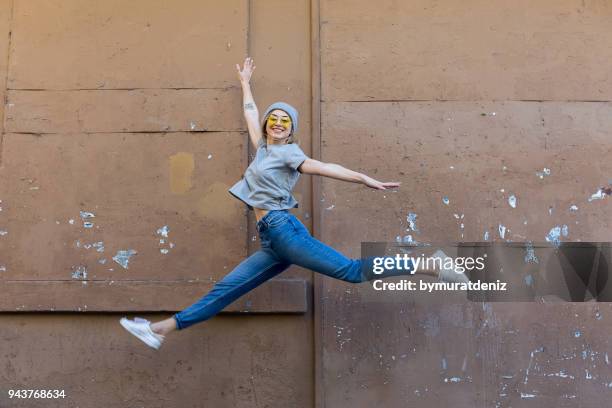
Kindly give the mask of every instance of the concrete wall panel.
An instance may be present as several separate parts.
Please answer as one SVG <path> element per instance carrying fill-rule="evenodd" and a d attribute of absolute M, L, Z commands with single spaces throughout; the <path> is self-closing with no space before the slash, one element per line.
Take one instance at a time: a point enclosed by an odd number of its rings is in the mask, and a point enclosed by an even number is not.
<path fill-rule="evenodd" d="M 62 91 L 8 91 L 7 110 L 5 127 L 7 132 L 48 133 L 136 132 L 193 131 L 242 131 L 247 129 L 242 116 L 240 97 L 237 89 L 211 89 L 173 90 L 160 89 L 154 90 Z"/>
<path fill-rule="evenodd" d="M 34 408 L 56 406 L 100 407 L 119 408 L 144 406 L 154 408 L 178 407 L 193 408 L 212 406 L 222 408 L 263 406 L 302 407 L 312 406 L 311 389 L 303 385 L 313 369 L 303 358 L 311 352 L 312 345 L 308 337 L 301 336 L 299 341 L 286 333 L 303 333 L 309 329 L 309 319 L 292 316 L 261 316 L 257 318 L 233 316 L 213 320 L 205 325 L 190 328 L 167 344 L 163 352 L 148 349 L 134 337 L 126 335 L 114 316 L 68 314 L 51 314 L 3 314 L 0 333 L 2 366 L 0 381 L 5 389 L 39 385 L 51 389 L 64 389 L 67 397 L 62 400 L 36 399 L 26 400 L 27 405 L 9 399 L 6 391 L 0 394 L 0 405 L 4 407 L 23 406 Z M 165 316 L 152 314 L 142 316 L 153 321 Z"/>
<path fill-rule="evenodd" d="M 364 1 L 351 2 L 349 9 L 344 2 L 323 1 L 321 5 L 321 40 L 322 100 L 390 100 L 612 100 L 612 79 L 610 75 L 612 48 L 607 40 L 612 19 L 612 6 L 605 0 L 582 2 L 571 0 L 496 2 L 473 0 L 459 2 L 448 0 L 433 3 L 427 0 L 407 2 L 385 0 L 376 2 Z"/>
<path fill-rule="evenodd" d="M 39 136 L 19 134 L 6 134 L 3 178 L 11 181 L 2 188 L 2 228 L 8 232 L 1 239 L 3 260 L 6 270 L 2 275 L 13 279 L 70 279 L 79 267 L 88 269 L 86 279 L 218 279 L 231 270 L 246 254 L 246 229 L 243 206 L 226 191 L 240 177 L 246 155 L 244 150 L 246 135 L 242 133 L 210 132 L 206 133 L 110 134 L 99 135 L 65 134 Z M 127 269 L 112 259 L 119 251 L 132 249 L 138 252 L 129 257 Z M 95 218 L 82 218 L 80 211 L 93 213 Z M 167 238 L 160 230 L 168 225 Z M 83 222 L 93 222 L 92 228 L 86 228 Z M 103 247 L 91 245 L 102 241 Z"/>
<path fill-rule="evenodd" d="M 15 0 L 12 47 L 10 61 L 8 87 L 13 89 L 107 89 L 160 88 L 211 88 L 235 85 L 235 73 L 232 68 L 246 53 L 248 10 L 246 1 L 205 2 L 194 0 L 174 2 L 140 0 L 127 3 L 120 1 L 47 0 L 34 2 Z"/>
<path fill-rule="evenodd" d="M 337 225 L 343 229 L 350 229 L 349 236 L 365 234 L 380 240 L 394 240 L 397 234 L 405 235 L 407 212 L 418 212 L 421 235 L 413 234 L 415 239 L 446 241 L 480 241 L 488 230 L 491 239 L 498 237 L 498 225 L 503 223 L 509 230 L 505 239 L 543 241 L 553 226 L 567 224 L 570 232 L 568 240 L 610 240 L 610 219 L 606 216 L 608 203 L 604 200 L 589 200 L 599 187 L 608 184 L 612 170 L 608 158 L 612 151 L 610 136 L 612 106 L 608 103 L 521 103 L 419 102 L 381 103 L 323 103 L 323 160 L 339 162 L 382 180 L 403 182 L 398 192 L 379 192 L 356 185 L 341 184 L 333 180 L 324 180 L 323 223 L 331 228 L 338 212 L 350 213 L 367 224 Z M 385 225 L 398 227 L 388 230 L 374 227 L 380 220 Z M 512 194 L 517 198 L 516 208 L 511 207 L 508 200 Z M 538 176 L 545 168 L 550 170 L 550 175 Z M 578 206 L 577 212 L 569 210 L 572 205 Z M 449 205 L 444 204 L 443 197 L 448 197 Z M 458 220 L 454 214 L 465 215 Z"/>

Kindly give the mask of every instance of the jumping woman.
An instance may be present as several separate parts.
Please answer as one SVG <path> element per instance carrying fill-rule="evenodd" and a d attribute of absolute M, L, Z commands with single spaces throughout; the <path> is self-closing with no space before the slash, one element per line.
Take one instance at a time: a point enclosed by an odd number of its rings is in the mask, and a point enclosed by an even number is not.
<path fill-rule="evenodd" d="M 244 177 L 228 190 L 231 194 L 242 201 L 255 213 L 261 248 L 239 264 L 198 301 L 170 318 L 153 323 L 137 316 L 133 321 L 124 317 L 120 321 L 123 327 L 151 347 L 158 349 L 169 333 L 187 328 L 212 317 L 241 296 L 284 271 L 293 264 L 348 282 L 357 283 L 383 277 L 414 274 L 409 270 L 390 271 L 382 275 L 372 275 L 371 259 L 350 259 L 311 236 L 306 228 L 289 210 L 298 206 L 292 191 L 301 174 L 311 174 L 364 185 L 377 190 L 385 190 L 399 187 L 399 182 L 382 182 L 334 163 L 324 163 L 307 157 L 297 143 L 298 113 L 295 108 L 285 102 L 276 102 L 268 107 L 259 123 L 259 114 L 250 89 L 250 80 L 255 67 L 251 58 L 247 57 L 242 68 L 236 65 L 243 92 L 243 105 L 250 141 L 257 148 L 255 157 L 246 170 Z M 465 276 L 440 268 L 428 270 L 420 269 L 416 272 L 434 276 L 446 281 L 466 281 Z"/>

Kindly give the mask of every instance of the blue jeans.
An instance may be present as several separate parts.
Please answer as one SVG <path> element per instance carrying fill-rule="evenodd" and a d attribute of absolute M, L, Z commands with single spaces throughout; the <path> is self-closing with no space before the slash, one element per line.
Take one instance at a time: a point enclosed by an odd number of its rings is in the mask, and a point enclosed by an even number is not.
<path fill-rule="evenodd" d="M 407 269 L 389 269 L 381 275 L 373 275 L 372 270 L 374 257 L 362 259 L 350 259 L 327 245 L 312 237 L 304 225 L 287 210 L 271 210 L 257 222 L 257 228 L 262 248 L 244 260 L 213 287 L 205 296 L 189 307 L 174 315 L 178 329 L 183 329 L 212 317 L 241 296 L 287 269 L 292 263 L 319 273 L 348 282 L 357 283 L 383 277 L 411 274 L 412 265 Z"/>

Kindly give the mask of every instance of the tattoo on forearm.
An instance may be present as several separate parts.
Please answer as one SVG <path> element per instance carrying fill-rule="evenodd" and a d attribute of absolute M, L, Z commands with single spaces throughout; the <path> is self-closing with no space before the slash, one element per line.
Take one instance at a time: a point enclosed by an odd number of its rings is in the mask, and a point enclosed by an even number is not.
<path fill-rule="evenodd" d="M 249 103 L 244 104 L 244 109 L 247 110 L 253 110 L 255 109 L 255 105 L 253 103 L 249 102 Z"/>

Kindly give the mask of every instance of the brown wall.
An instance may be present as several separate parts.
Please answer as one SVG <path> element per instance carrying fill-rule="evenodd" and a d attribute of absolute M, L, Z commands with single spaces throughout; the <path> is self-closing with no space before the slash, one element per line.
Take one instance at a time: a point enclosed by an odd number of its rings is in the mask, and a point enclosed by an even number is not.
<path fill-rule="evenodd" d="M 254 90 L 261 111 L 275 98 L 283 98 L 301 109 L 304 151 L 309 152 L 310 68 L 310 3 L 244 1 L 214 2 L 24 1 L 0 2 L 0 76 L 6 98 L 0 173 L 0 229 L 9 232 L 0 238 L 0 257 L 2 288 L 0 323 L 0 406 L 13 406 L 6 393 L 6 388 L 65 388 L 68 400 L 54 406 L 106 407 L 192 407 L 311 406 L 313 400 L 312 319 L 308 287 L 311 273 L 296 268 L 235 302 L 224 313 L 166 342 L 162 353 L 148 349 L 118 324 L 119 317 L 137 315 L 157 320 L 192 304 L 254 249 L 251 221 L 244 207 L 226 191 L 240 177 L 249 161 L 249 142 L 241 109 L 242 97 L 234 65 L 251 54 L 258 64 Z M 301 218 L 311 217 L 308 179 L 300 183 Z M 126 269 L 112 259 L 119 250 L 135 250 Z M 270 8 L 285 15 L 282 27 L 269 25 Z M 96 217 L 81 220 L 80 211 L 92 212 Z M 43 400 L 27 402 L 32 406 L 52 406 Z M 291 63 L 291 67 L 275 63 L 280 55 Z M 166 239 L 157 232 L 165 225 L 170 229 Z M 84 228 L 83 220 L 93 222 L 93 228 Z"/>
<path fill-rule="evenodd" d="M 552 227 L 565 224 L 569 227 L 568 241 L 610 240 L 610 201 L 586 201 L 600 186 L 612 181 L 611 140 L 612 50 L 608 41 L 612 12 L 610 1 L 532 1 L 406 1 L 353 1 L 350 8 L 336 1 L 321 1 L 321 140 L 323 161 L 336 161 L 385 181 L 402 181 L 398 193 L 375 192 L 353 185 L 323 179 L 322 239 L 356 256 L 360 241 L 392 241 L 410 234 L 420 242 L 482 241 L 487 230 L 491 239 L 501 241 L 498 224 L 507 226 L 505 240 L 543 242 Z M 376 293 L 369 284 L 356 286 L 323 279 L 321 286 L 322 375 L 321 398 L 324 406 L 370 407 L 383 402 L 383 406 L 444 407 L 566 407 L 610 405 L 612 373 L 607 356 L 612 352 L 607 333 L 611 322 L 611 304 L 573 303 L 563 304 L 471 303 L 459 294 L 448 296 Z M 416 212 L 418 232 L 408 231 L 407 214 Z M 516 209 L 507 204 L 510 193 L 519 198 Z M 535 173 L 549 167 L 551 175 L 540 179 Z M 568 210 L 572 203 L 580 208 L 575 214 Z M 441 201 L 447 195 L 449 206 Z"/>
<path fill-rule="evenodd" d="M 542 407 L 607 406 L 612 390 L 608 337 L 612 308 L 602 303 L 526 304 L 468 302 L 461 293 L 445 296 L 375 293 L 369 284 L 351 285 L 294 267 L 232 304 L 226 312 L 169 340 L 161 353 L 147 349 L 118 325 L 118 317 L 137 315 L 157 320 L 190 305 L 259 245 L 253 215 L 227 193 L 254 154 L 248 142 L 234 65 L 250 54 L 257 64 L 253 88 L 260 111 L 276 99 L 290 102 L 300 110 L 300 145 L 311 157 L 337 163 L 384 181 L 402 181 L 398 192 L 374 191 L 359 185 L 303 176 L 295 192 L 301 207 L 294 212 L 319 239 L 356 258 L 362 241 L 393 241 L 410 233 L 418 241 L 481 241 L 485 233 L 499 242 L 498 224 L 507 226 L 505 240 L 540 242 L 554 225 L 569 225 L 568 241 L 610 240 L 610 200 L 587 201 L 597 188 L 612 181 L 611 143 L 612 53 L 609 43 L 612 9 L 608 1 L 487 2 L 483 1 L 251 1 L 46 1 L 0 0 L 0 91 L 4 97 L 0 165 L 0 240 L 0 406 L 18 406 L 5 395 L 8 388 L 64 388 L 69 399 L 54 406 L 109 407 L 369 407 L 373 406 Z M 111 259 L 117 251 L 135 249 L 126 269 Z M 416 213 L 419 232 L 407 231 L 407 213 Z M 166 224 L 171 231 L 163 244 L 157 231 Z M 28 401 L 28 406 L 53 407 L 48 401 Z M 507 204 L 509 193 L 519 198 L 516 209 Z M 82 220 L 79 211 L 94 212 L 95 218 Z M 544 167 L 551 176 L 537 177 Z"/>

